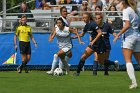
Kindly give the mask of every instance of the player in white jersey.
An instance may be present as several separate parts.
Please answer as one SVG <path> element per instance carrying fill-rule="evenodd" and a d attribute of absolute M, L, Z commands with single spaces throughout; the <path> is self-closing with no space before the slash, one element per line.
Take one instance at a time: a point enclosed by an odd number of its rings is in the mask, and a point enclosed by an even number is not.
<path fill-rule="evenodd" d="M 69 22 L 67 18 L 67 8 L 65 7 L 61 7 L 60 10 L 60 14 L 61 14 L 60 18 L 62 18 L 65 23 L 66 26 L 69 26 Z M 52 75 L 53 73 L 53 72 L 57 66 L 58 64 L 58 62 L 54 61 L 53 61 L 52 65 L 51 70 L 46 72 L 47 74 Z M 67 53 L 67 55 L 65 57 L 66 62 L 70 61 L 69 60 L 72 56 L 72 52 L 71 52 Z M 61 60 L 59 60 L 59 68 L 63 69 L 64 68 Z M 51 37 L 54 31 L 52 31 L 52 34 L 51 32 L 50 36 Z M 57 54 L 54 54 L 54 58 L 55 56 Z M 57 26 L 58 25 L 54 26 L 57 27 Z M 49 38 L 49 39 L 50 39 L 51 38 Z"/>
<path fill-rule="evenodd" d="M 135 2 L 132 0 L 122 0 L 121 2 L 121 6 L 123 13 L 123 18 L 124 24 L 122 29 L 116 36 L 113 41 L 116 42 L 116 41 L 120 36 L 121 35 L 123 34 L 122 45 L 122 50 L 124 57 L 124 58 L 126 62 L 126 67 L 128 75 L 132 82 L 132 83 L 129 87 L 129 89 L 137 88 L 137 83 L 134 71 L 134 68 L 132 64 L 132 56 L 133 54 L 135 58 L 137 61 L 139 65 L 140 63 L 140 33 L 139 28 L 138 30 L 140 24 L 140 20 L 139 17 L 138 12 L 135 6 L 136 6 Z"/>
<path fill-rule="evenodd" d="M 65 26 L 65 23 L 62 18 L 60 18 L 56 20 L 57 27 L 55 29 L 53 35 L 51 35 L 50 40 L 51 42 L 53 40 L 54 36 L 56 36 L 58 41 L 58 43 L 57 41 L 60 50 L 57 52 L 58 53 L 54 55 L 54 59 L 53 62 L 56 62 L 58 58 L 59 56 L 61 60 L 65 67 L 67 72 L 69 73 L 70 69 L 65 59 L 66 54 L 71 51 L 72 45 L 70 33 L 73 33 L 77 35 L 78 39 L 80 44 L 83 44 L 83 42 L 81 42 L 81 40 L 79 36 L 77 31 Z"/>

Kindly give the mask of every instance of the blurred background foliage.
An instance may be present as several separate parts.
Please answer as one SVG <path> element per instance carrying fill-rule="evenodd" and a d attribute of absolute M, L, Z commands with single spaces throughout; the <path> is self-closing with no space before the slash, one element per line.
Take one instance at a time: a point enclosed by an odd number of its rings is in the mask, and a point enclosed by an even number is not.
<path fill-rule="evenodd" d="M 9 9 L 16 6 L 21 4 L 21 2 L 23 2 L 34 1 L 32 2 L 28 4 L 27 4 L 30 10 L 31 9 L 35 9 L 35 0 L 6 0 L 6 8 Z M 17 11 L 18 11 L 20 7 L 13 9 L 9 11 L 6 12 L 8 13 L 17 13 Z M 2 1 L 4 0 L 0 0 L 0 13 L 3 9 L 1 8 L 3 8 L 3 4 Z"/>

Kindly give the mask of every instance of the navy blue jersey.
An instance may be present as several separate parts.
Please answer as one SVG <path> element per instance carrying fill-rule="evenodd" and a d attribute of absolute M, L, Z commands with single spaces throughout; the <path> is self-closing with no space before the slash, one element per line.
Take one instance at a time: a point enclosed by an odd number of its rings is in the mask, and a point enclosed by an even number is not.
<path fill-rule="evenodd" d="M 90 21 L 90 22 L 86 24 L 83 31 L 84 33 L 88 32 L 92 38 L 92 40 L 95 39 L 98 33 L 97 31 L 99 28 L 99 27 L 94 21 Z M 87 46 L 98 53 L 98 54 L 103 53 L 107 50 L 104 49 L 105 44 L 102 39 L 102 37 L 100 38 L 95 42 L 94 43 L 91 47 L 91 45 Z"/>
<path fill-rule="evenodd" d="M 94 21 L 90 21 L 90 22 L 86 24 L 83 31 L 84 33 L 88 32 L 91 36 L 93 39 L 98 35 L 96 34 L 98 34 L 96 30 L 100 29 L 99 28 L 99 27 Z"/>
<path fill-rule="evenodd" d="M 110 24 L 106 23 L 104 23 L 102 27 L 99 28 L 102 30 L 102 31 L 104 38 L 109 39 L 110 35 L 108 34 L 113 34 L 114 32 L 114 30 Z"/>
<path fill-rule="evenodd" d="M 104 47 L 106 51 L 110 51 L 111 50 L 111 46 L 109 38 L 111 33 L 112 35 L 114 32 L 114 28 L 113 30 L 111 25 L 107 23 L 103 23 L 103 26 L 99 28 L 102 30 L 103 35 L 102 36 L 102 42 L 103 40 L 102 44 L 103 42 L 105 46 Z"/>

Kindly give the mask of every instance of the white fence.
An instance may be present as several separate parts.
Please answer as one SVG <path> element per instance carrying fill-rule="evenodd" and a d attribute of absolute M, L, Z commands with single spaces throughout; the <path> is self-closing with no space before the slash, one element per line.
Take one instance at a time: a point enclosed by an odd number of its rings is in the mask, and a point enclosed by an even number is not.
<path fill-rule="evenodd" d="M 33 20 L 32 21 L 28 21 L 27 24 L 31 26 L 33 30 L 33 32 L 50 32 L 53 27 L 54 27 L 55 19 L 59 17 L 60 15 L 60 11 L 58 10 L 31 10 L 31 13 L 24 13 L 25 16 L 25 14 L 28 15 L 33 15 L 33 17 L 32 18 L 28 18 L 29 20 Z M 8 14 L 3 14 L 1 15 L 6 15 L 6 18 L 0 18 L 0 31 L 1 33 L 5 32 L 3 33 L 9 32 L 13 32 L 15 31 L 15 27 L 17 23 L 18 25 L 18 19 L 19 21 L 18 15 L 24 14 L 22 13 L 6 13 Z M 83 21 L 79 20 L 73 20 L 75 21 L 71 21 L 70 26 L 74 27 L 78 27 L 76 28 L 80 27 L 80 28 L 84 27 L 85 23 Z M 123 16 L 104 16 L 105 19 L 110 18 L 115 18 L 120 17 L 120 18 Z M 120 14 L 120 11 L 100 11 L 101 12 L 106 13 L 115 12 L 119 12 Z M 67 16 L 70 18 L 82 18 L 82 16 Z M 99 11 L 92 11 L 92 13 L 99 12 Z M 78 13 L 85 13 L 80 11 L 79 11 Z M 118 31 L 120 29 L 115 30 L 117 29 L 114 30 Z"/>

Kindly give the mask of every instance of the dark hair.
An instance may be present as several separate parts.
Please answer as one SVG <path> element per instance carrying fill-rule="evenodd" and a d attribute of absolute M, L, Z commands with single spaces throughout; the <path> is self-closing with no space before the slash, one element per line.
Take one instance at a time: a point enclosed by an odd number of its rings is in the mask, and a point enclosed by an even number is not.
<path fill-rule="evenodd" d="M 64 6 L 60 8 L 60 13 L 62 13 L 62 10 L 65 9 L 67 10 L 68 9 Z"/>
<path fill-rule="evenodd" d="M 27 4 L 25 1 L 20 4 L 23 4 L 27 5 Z"/>
<path fill-rule="evenodd" d="M 56 0 L 50 0 L 50 4 L 52 5 L 56 5 Z"/>
<path fill-rule="evenodd" d="M 67 26 L 66 25 L 62 18 L 58 18 L 56 21 L 56 25 L 58 20 L 62 22 L 63 26 Z"/>
<path fill-rule="evenodd" d="M 96 6 L 95 9 L 95 11 L 97 7 L 98 8 L 102 11 L 102 7 L 100 6 Z"/>
<path fill-rule="evenodd" d="M 108 10 L 111 11 L 111 7 L 114 7 L 116 12 L 117 10 L 117 9 L 115 5 L 111 5 Z"/>

